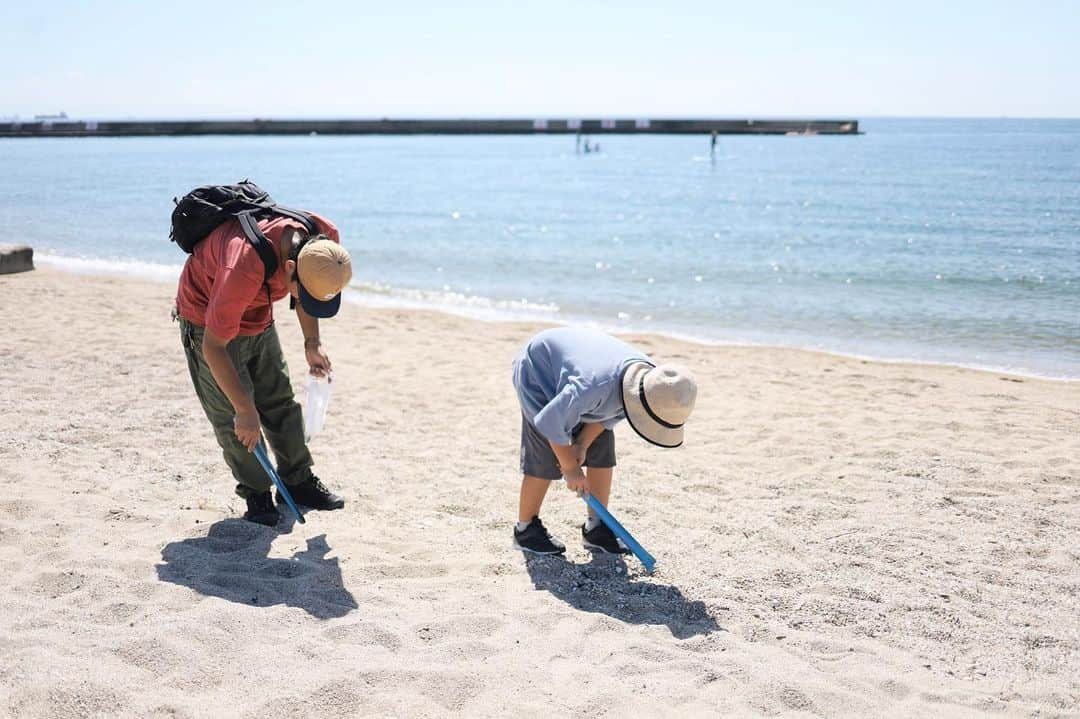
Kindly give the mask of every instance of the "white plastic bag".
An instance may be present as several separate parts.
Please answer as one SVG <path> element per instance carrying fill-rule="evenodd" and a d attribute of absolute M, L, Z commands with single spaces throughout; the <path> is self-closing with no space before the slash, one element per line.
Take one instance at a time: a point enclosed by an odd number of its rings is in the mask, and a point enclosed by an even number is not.
<path fill-rule="evenodd" d="M 305 433 L 305 440 L 310 441 L 312 437 L 321 431 L 325 422 L 326 411 L 330 400 L 332 385 L 332 380 L 331 376 L 319 377 L 310 374 L 305 389 L 306 399 L 304 411 Z"/>

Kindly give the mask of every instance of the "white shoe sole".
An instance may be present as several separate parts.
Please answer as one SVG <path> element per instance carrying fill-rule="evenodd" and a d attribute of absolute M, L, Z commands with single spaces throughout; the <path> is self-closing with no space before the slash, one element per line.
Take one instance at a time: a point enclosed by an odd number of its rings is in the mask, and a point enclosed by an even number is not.
<path fill-rule="evenodd" d="M 606 554 L 619 555 L 629 554 L 630 552 L 628 548 L 623 551 L 619 551 L 615 552 L 598 545 L 593 544 L 587 541 L 583 540 L 583 544 L 585 548 L 598 551 Z"/>
<path fill-rule="evenodd" d="M 565 553 L 565 548 L 549 552 L 543 552 L 527 548 L 519 545 L 515 539 L 512 545 L 514 549 L 539 556 L 557 556 Z"/>

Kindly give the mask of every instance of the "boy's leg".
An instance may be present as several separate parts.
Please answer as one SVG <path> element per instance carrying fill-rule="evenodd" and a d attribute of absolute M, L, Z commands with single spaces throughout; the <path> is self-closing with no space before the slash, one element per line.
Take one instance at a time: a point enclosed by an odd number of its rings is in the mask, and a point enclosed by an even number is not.
<path fill-rule="evenodd" d="M 604 507 L 608 506 L 615 464 L 614 435 L 610 430 L 606 430 L 590 446 L 586 459 L 587 471 L 591 493 Z M 614 554 L 622 554 L 628 551 L 620 542 L 611 529 L 602 523 L 590 506 L 587 521 L 582 527 L 583 542 L 587 548 Z"/>
<path fill-rule="evenodd" d="M 254 387 L 254 399 L 267 440 L 275 455 L 278 473 L 284 483 L 291 486 L 302 484 L 311 478 L 312 458 L 305 441 L 302 411 L 294 396 L 286 363 L 275 328 L 271 327 L 253 339 L 254 343 L 249 361 L 250 376 Z"/>
<path fill-rule="evenodd" d="M 518 521 L 522 523 L 528 523 L 535 517 L 539 516 L 540 510 L 547 491 L 552 481 L 530 476 L 524 475 L 520 491 Z"/>
<path fill-rule="evenodd" d="M 522 414 L 520 460 L 520 466 L 523 476 L 519 499 L 519 521 L 528 523 L 538 515 L 547 491 L 552 481 L 556 481 L 562 477 L 555 455 L 548 442 Z"/>
<path fill-rule="evenodd" d="M 586 455 L 585 466 L 592 494 L 600 503 L 606 507 L 609 499 L 614 469 L 616 464 L 614 434 L 610 429 L 603 431 L 593 442 L 589 447 Z M 589 508 L 589 517 L 595 517 L 594 513 Z"/>
<path fill-rule="evenodd" d="M 608 506 L 615 464 L 614 433 L 605 429 L 588 448 L 586 459 L 587 473 L 591 494 L 604 506 Z M 626 551 L 612 531 L 600 521 L 590 506 L 588 511 L 588 519 L 581 529 L 584 543 L 587 548 L 614 554 L 622 554 Z"/>
<path fill-rule="evenodd" d="M 605 508 L 608 504 L 613 477 L 614 468 L 610 467 L 599 468 L 595 467 L 588 467 L 586 471 L 591 490 L 590 492 Z M 589 517 L 595 517 L 593 510 L 589 507 L 588 511 Z"/>
<path fill-rule="evenodd" d="M 523 416 L 521 438 L 521 469 L 523 476 L 519 500 L 519 523 L 514 529 L 514 546 L 524 551 L 544 555 L 555 555 L 565 553 L 565 545 L 551 537 L 539 519 L 539 513 L 546 493 L 552 481 L 560 479 L 561 475 L 555 455 L 549 444 Z"/>
<path fill-rule="evenodd" d="M 590 505 L 587 509 L 587 521 L 581 527 L 583 542 L 587 548 L 613 554 L 623 554 L 628 551 L 616 536 L 612 530 L 599 519 Z M 588 467 L 587 473 L 592 495 L 603 505 L 607 508 L 609 499 L 613 475 L 613 467 Z"/>
<path fill-rule="evenodd" d="M 565 552 L 565 545 L 551 536 L 539 518 L 540 509 L 548 487 L 552 480 L 525 474 L 522 482 L 519 506 L 519 520 L 513 531 L 513 547 L 528 553 L 543 555 L 559 555 Z"/>
<path fill-rule="evenodd" d="M 269 492 L 271 481 L 254 456 L 237 440 L 233 422 L 235 411 L 231 403 L 218 386 L 202 354 L 203 330 L 181 319 L 181 337 L 191 378 L 199 401 L 212 426 L 225 460 L 237 482 L 236 493 L 245 498 Z M 236 338 L 227 345 L 227 351 L 236 368 L 242 384 L 248 392 L 252 392 L 252 381 L 241 359 L 247 338 Z"/>

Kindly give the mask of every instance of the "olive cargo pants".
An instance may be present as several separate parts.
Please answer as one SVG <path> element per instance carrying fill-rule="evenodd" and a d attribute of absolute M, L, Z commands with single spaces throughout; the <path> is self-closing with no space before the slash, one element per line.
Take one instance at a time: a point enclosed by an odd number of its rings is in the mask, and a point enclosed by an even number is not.
<path fill-rule="evenodd" d="M 278 474 L 287 485 L 301 484 L 311 477 L 312 458 L 304 440 L 304 427 L 301 408 L 295 400 L 286 364 L 275 328 L 272 324 L 267 330 L 256 336 L 238 336 L 228 343 L 227 350 L 243 386 L 253 397 L 265 437 L 276 459 Z M 202 352 L 204 330 L 179 317 L 182 342 L 195 391 L 208 419 L 212 425 L 226 462 L 237 482 L 236 493 L 243 498 L 269 491 L 272 482 L 255 457 L 237 440 L 233 423 L 235 411 L 227 396 L 222 392 L 207 365 Z"/>

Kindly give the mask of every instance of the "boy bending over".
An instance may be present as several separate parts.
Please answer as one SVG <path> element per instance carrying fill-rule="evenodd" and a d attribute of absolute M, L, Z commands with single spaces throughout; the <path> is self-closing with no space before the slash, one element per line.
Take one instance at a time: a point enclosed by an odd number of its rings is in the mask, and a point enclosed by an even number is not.
<path fill-rule="evenodd" d="M 522 408 L 521 469 L 524 475 L 521 486 L 518 521 L 514 531 L 514 547 L 534 554 L 563 554 L 566 546 L 548 533 L 538 516 L 550 482 L 564 477 L 568 487 L 580 494 L 589 493 L 607 507 L 615 464 L 614 427 L 624 417 L 642 438 L 663 448 L 682 445 L 684 424 L 693 409 L 697 391 L 695 379 L 686 369 L 676 365 L 655 365 L 648 356 L 618 339 L 593 330 L 563 327 L 543 331 L 532 338 L 513 362 L 513 381 Z M 590 509 L 581 530 L 585 547 L 610 553 L 624 553 L 628 551 Z"/>

